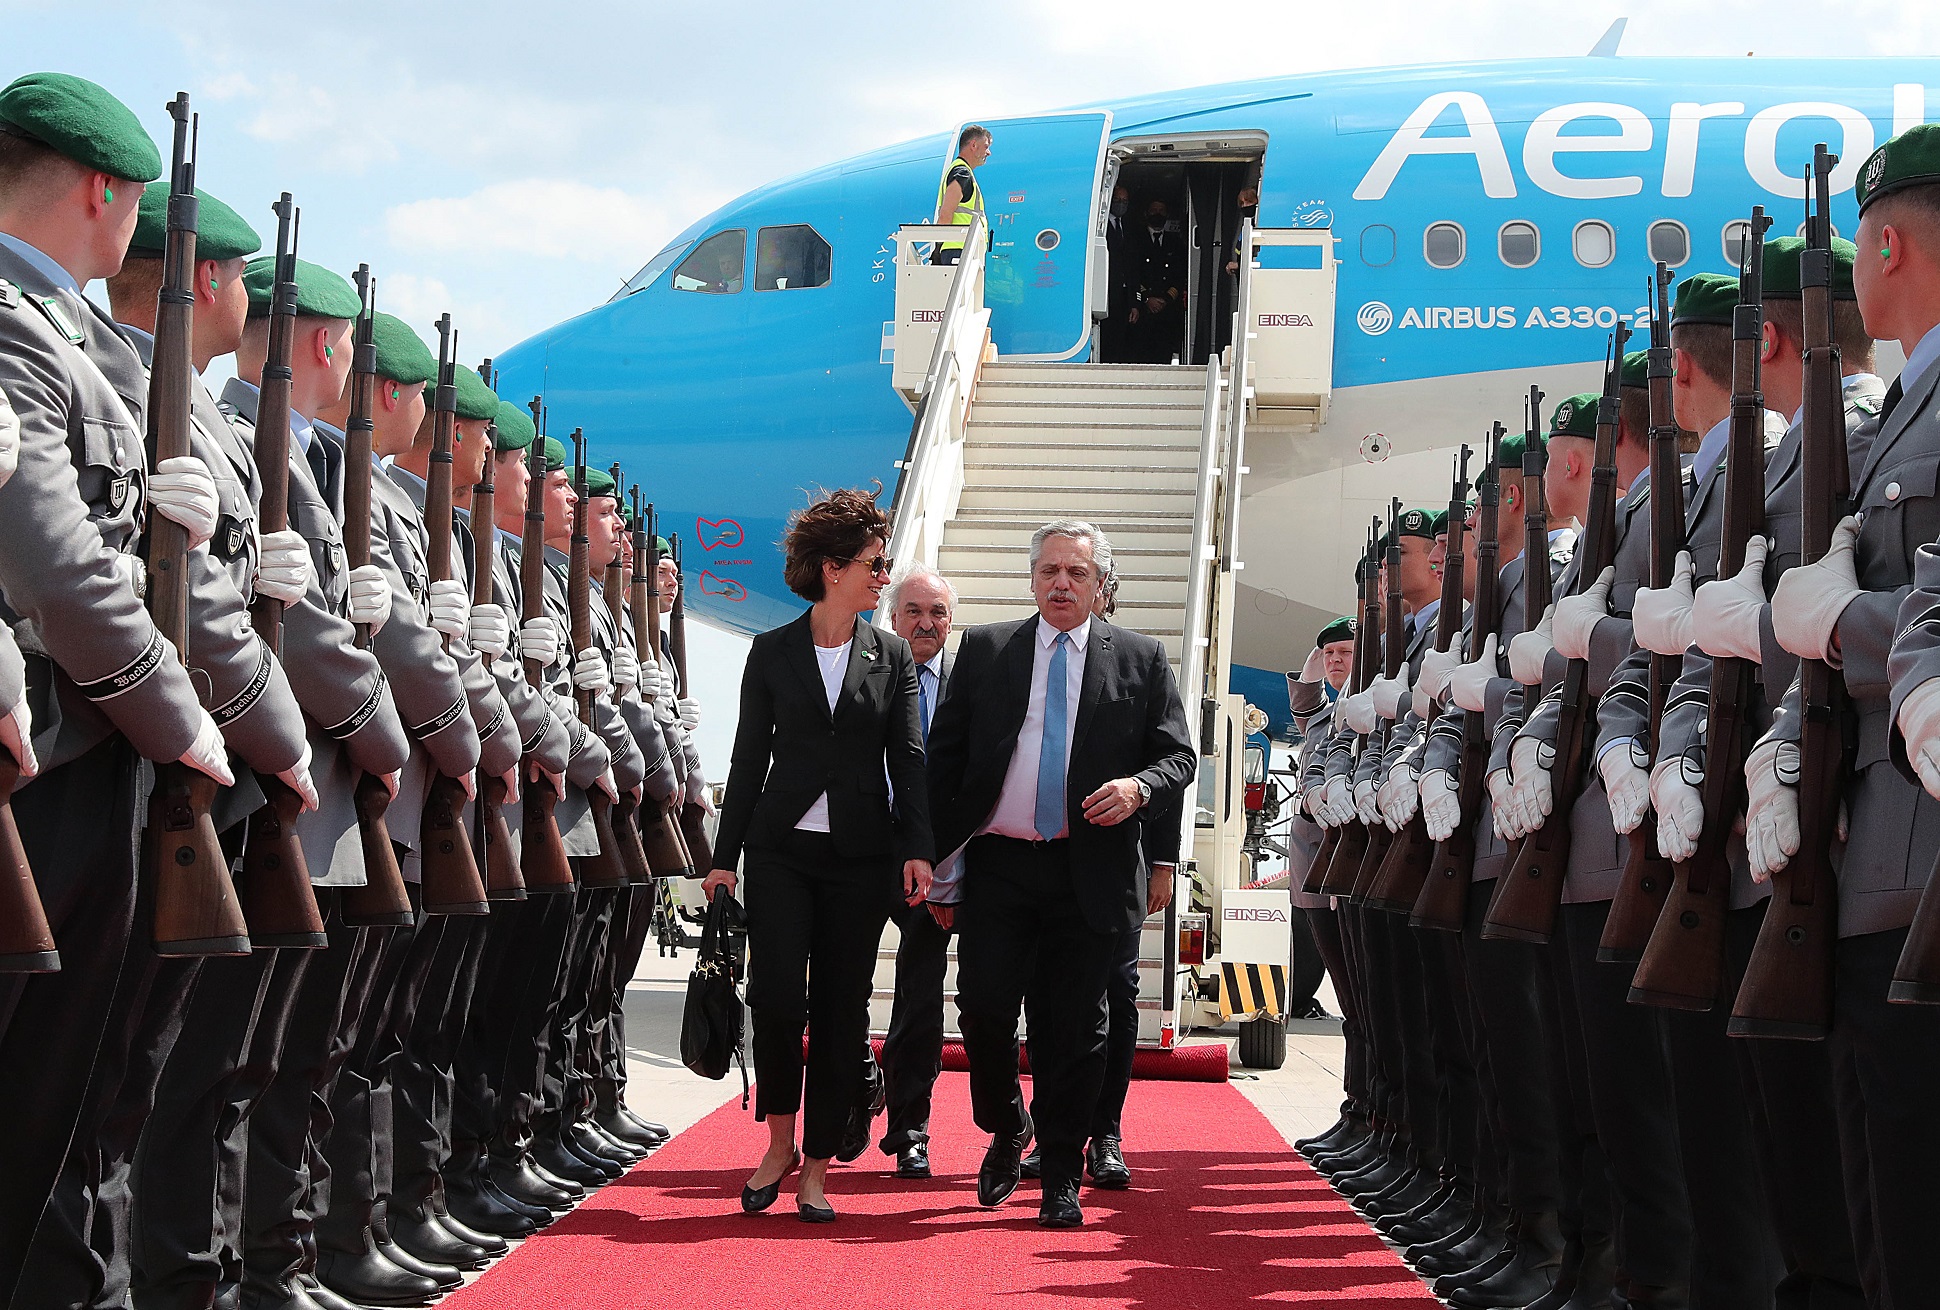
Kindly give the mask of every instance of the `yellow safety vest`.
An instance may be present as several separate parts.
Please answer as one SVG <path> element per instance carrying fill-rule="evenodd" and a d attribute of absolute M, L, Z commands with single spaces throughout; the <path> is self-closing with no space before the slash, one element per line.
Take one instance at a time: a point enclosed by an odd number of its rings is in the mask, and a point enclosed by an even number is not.
<path fill-rule="evenodd" d="M 969 226 L 972 221 L 972 214 L 982 214 L 984 210 L 982 187 L 976 184 L 973 172 L 972 179 L 972 193 L 966 203 L 959 205 L 951 220 L 954 225 Z M 938 188 L 937 210 L 942 209 L 951 173 L 960 165 L 968 169 L 967 163 L 959 155 L 947 167 Z M 938 245 L 941 250 L 962 250 L 963 242 L 944 242 Z"/>

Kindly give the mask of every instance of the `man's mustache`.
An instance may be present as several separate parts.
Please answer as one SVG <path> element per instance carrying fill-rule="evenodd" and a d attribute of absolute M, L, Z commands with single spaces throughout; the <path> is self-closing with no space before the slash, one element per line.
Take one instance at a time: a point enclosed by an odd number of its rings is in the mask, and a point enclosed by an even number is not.
<path fill-rule="evenodd" d="M 919 625 L 912 632 L 913 637 L 928 639 L 938 638 L 938 629 L 933 625 Z"/>

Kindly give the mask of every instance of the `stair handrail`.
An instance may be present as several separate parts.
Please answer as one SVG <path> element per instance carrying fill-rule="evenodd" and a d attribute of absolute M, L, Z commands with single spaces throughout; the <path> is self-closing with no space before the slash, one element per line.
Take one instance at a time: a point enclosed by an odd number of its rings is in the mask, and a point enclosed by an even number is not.
<path fill-rule="evenodd" d="M 935 507 L 929 481 L 943 449 L 964 437 L 961 420 L 967 412 L 967 404 L 958 404 L 973 386 L 988 330 L 977 332 L 975 342 L 958 342 L 968 317 L 985 312 L 980 295 L 988 233 L 984 215 L 975 213 L 969 226 L 955 229 L 964 233 L 963 244 L 912 420 L 911 432 L 891 506 L 891 551 L 912 561 L 923 555 L 919 562 L 935 566 L 935 540 L 912 554 L 907 548 L 919 525 Z M 947 519 L 955 506 L 942 516 Z"/>
<path fill-rule="evenodd" d="M 1220 497 L 1221 511 L 1220 572 L 1230 574 L 1236 565 L 1240 485 L 1243 474 L 1245 426 L 1252 318 L 1250 308 L 1254 254 L 1253 247 L 1254 225 L 1250 219 L 1242 222 L 1239 236 L 1238 287 L 1231 355 L 1229 406 L 1224 467 Z"/>

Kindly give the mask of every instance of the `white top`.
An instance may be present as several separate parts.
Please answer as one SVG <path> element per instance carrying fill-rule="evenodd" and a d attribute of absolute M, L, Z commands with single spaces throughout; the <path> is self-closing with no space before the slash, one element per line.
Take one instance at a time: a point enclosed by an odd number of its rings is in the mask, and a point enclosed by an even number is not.
<path fill-rule="evenodd" d="M 839 696 L 853 639 L 835 648 L 813 647 L 825 689 L 829 709 L 833 712 Z M 827 793 L 823 792 L 795 825 L 796 830 L 826 833 L 830 831 Z"/>
<path fill-rule="evenodd" d="M 979 831 L 1030 841 L 1039 839 L 1035 827 L 1039 762 L 1042 749 L 1047 681 L 1058 631 L 1040 616 L 1037 625 L 1027 712 L 993 813 Z M 1075 747 L 1075 733 L 1091 619 L 1069 632 L 1071 646 L 1066 656 L 1066 712 L 1065 735 L 1068 777 L 1070 753 Z"/>

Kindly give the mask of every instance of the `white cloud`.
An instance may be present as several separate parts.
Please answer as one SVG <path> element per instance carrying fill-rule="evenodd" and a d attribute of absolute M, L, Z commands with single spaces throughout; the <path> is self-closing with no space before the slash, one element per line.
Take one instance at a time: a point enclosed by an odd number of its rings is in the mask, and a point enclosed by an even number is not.
<path fill-rule="evenodd" d="M 507 254 L 602 263 L 642 259 L 673 231 L 676 220 L 664 203 L 648 200 L 614 187 L 567 180 L 530 179 L 492 183 L 466 196 L 410 201 L 385 211 L 387 237 L 402 251 L 417 253 Z"/>

